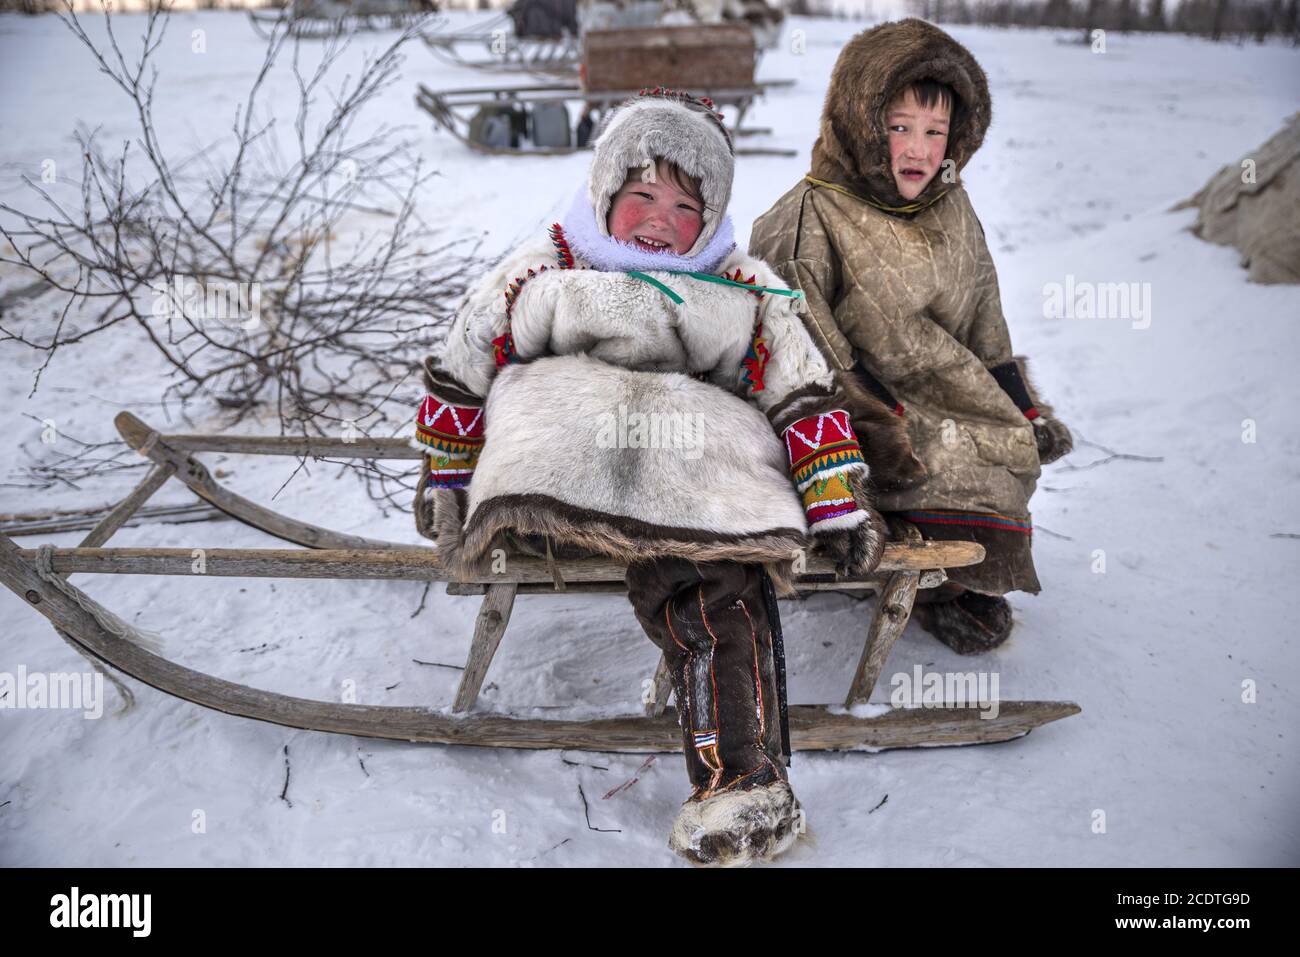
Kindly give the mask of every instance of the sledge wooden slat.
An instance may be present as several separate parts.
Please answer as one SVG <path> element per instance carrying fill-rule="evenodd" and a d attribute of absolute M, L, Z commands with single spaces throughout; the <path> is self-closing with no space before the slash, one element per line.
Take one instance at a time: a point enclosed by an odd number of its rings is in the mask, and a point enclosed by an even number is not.
<path fill-rule="evenodd" d="M 565 591 L 558 591 L 553 584 L 538 582 L 519 583 L 517 594 L 522 595 L 561 595 L 574 593 L 591 594 L 626 594 L 626 585 L 621 579 L 617 581 L 567 582 Z M 882 591 L 889 579 L 889 574 L 873 574 L 860 579 L 844 580 L 838 582 L 812 581 L 796 578 L 794 584 L 801 597 L 820 591 L 841 593 Z M 449 582 L 447 584 L 447 594 L 455 596 L 482 596 L 490 585 L 479 583 Z M 925 589 L 937 587 L 948 578 L 942 569 L 930 569 L 920 573 L 918 588 Z"/>
<path fill-rule="evenodd" d="M 419 707 L 370 706 L 310 700 L 261 691 L 184 668 L 105 631 L 88 611 L 44 580 L 8 537 L 0 535 L 0 580 L 91 654 L 126 674 L 165 693 L 217 711 L 294 728 L 418 742 L 540 749 L 560 748 L 623 751 L 676 751 L 681 749 L 681 730 L 671 709 L 658 718 L 620 717 L 590 721 L 576 721 L 475 714 L 458 717 Z M 978 708 L 893 710 L 875 717 L 856 717 L 819 706 L 794 706 L 789 709 L 792 745 L 796 750 L 872 749 L 988 743 L 1019 737 L 1038 726 L 1080 712 L 1073 702 L 1000 702 L 998 716 L 985 718 Z"/>
<path fill-rule="evenodd" d="M 79 547 L 88 548 L 102 546 L 175 472 L 175 468 L 170 464 L 155 465 L 135 489 L 96 524 L 81 542 Z"/>
<path fill-rule="evenodd" d="M 116 505 L 94 509 L 76 510 L 61 510 L 46 514 L 16 513 L 0 515 L 0 531 L 12 537 L 61 534 L 67 532 L 90 532 Z M 227 521 L 232 517 L 200 501 L 185 504 L 151 506 L 146 504 L 138 508 L 124 521 L 122 528 L 148 524 L 188 524 L 211 521 Z"/>
<path fill-rule="evenodd" d="M 310 548 L 372 548 L 403 547 L 392 543 L 337 532 L 290 518 L 263 507 L 227 489 L 214 480 L 204 465 L 192 456 L 173 448 L 165 438 L 129 412 L 121 412 L 115 418 L 115 425 L 128 445 L 145 455 L 157 464 L 174 467 L 177 477 L 199 497 L 242 522 L 285 540 Z"/>
<path fill-rule="evenodd" d="M 205 575 L 219 577 L 264 577 L 340 579 L 384 579 L 414 581 L 448 581 L 448 576 L 438 563 L 437 549 L 405 546 L 385 548 L 333 549 L 201 549 Z M 195 548 L 66 548 L 52 550 L 52 568 L 61 574 L 86 573 L 194 576 Z M 890 543 L 886 547 L 877 572 L 909 571 L 976 564 L 983 556 L 983 546 L 968 542 L 927 542 L 920 544 Z M 556 560 L 554 565 L 566 582 L 623 582 L 627 568 L 621 564 L 596 559 Z M 511 556 L 507 561 L 508 575 L 487 572 L 465 580 L 485 584 L 553 582 L 552 570 L 544 560 Z M 833 577 L 833 566 L 827 559 L 810 559 L 806 576 L 821 573 Z M 35 549 L 22 552 L 27 560 L 35 559 Z"/>
<path fill-rule="evenodd" d="M 406 440 L 398 438 L 358 438 L 354 442 L 339 438 L 280 436 L 235 436 L 188 434 L 170 434 L 162 437 L 171 448 L 184 452 L 216 452 L 220 453 L 345 458 L 394 459 L 417 460 L 425 453 L 411 447 Z"/>

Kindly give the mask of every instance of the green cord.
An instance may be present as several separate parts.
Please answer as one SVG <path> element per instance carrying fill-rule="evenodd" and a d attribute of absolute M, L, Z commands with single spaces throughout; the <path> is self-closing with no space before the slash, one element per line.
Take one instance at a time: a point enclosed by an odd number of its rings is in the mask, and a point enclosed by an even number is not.
<path fill-rule="evenodd" d="M 762 292 L 786 296 L 796 299 L 801 299 L 805 296 L 802 290 L 781 289 L 754 285 L 700 272 L 673 273 L 688 276 L 699 280 L 734 286 L 752 292 Z M 636 271 L 628 271 L 628 275 L 654 286 L 666 295 L 676 304 L 680 305 L 684 303 L 684 299 L 662 282 L 644 273 Z"/>
<path fill-rule="evenodd" d="M 684 303 L 684 300 L 668 286 L 658 280 L 643 273 L 634 271 L 630 271 L 628 275 L 643 281 L 655 287 L 665 294 L 676 304 L 680 305 Z"/>
<path fill-rule="evenodd" d="M 700 272 L 690 272 L 684 274 L 700 280 L 734 286 L 750 291 L 770 293 L 787 296 L 798 299 L 804 297 L 802 290 L 781 289 L 754 285 Z"/>

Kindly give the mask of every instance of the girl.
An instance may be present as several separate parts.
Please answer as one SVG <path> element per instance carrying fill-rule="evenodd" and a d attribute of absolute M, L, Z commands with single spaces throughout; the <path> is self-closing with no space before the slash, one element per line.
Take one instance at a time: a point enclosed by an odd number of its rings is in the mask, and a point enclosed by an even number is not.
<path fill-rule="evenodd" d="M 846 573 L 866 574 L 878 563 L 886 532 L 866 493 L 867 467 L 848 411 L 862 396 L 844 391 L 800 323 L 791 294 L 766 266 L 736 249 L 727 209 L 735 164 L 731 139 L 709 101 L 658 89 L 634 98 L 606 117 L 586 183 L 563 221 L 509 256 L 467 296 L 438 359 L 428 358 L 416 442 L 426 451 L 415 509 L 419 532 L 437 542 L 440 558 L 452 570 L 476 568 L 498 547 L 528 554 L 601 555 L 626 563 L 629 598 L 646 633 L 667 655 L 693 791 L 672 827 L 670 847 L 697 863 L 742 863 L 781 852 L 797 838 L 799 810 L 785 772 L 789 747 L 775 662 L 781 650 L 773 577 L 789 595 L 789 564 L 812 535 Z M 897 456 L 901 432 L 884 412 L 867 421 L 874 447 Z"/>

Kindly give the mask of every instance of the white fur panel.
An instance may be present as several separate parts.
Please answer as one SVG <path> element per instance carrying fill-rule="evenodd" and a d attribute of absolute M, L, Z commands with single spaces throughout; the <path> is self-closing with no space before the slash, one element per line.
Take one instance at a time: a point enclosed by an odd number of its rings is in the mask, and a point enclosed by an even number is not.
<path fill-rule="evenodd" d="M 669 527 L 686 527 L 723 534 L 753 534 L 783 527 L 806 531 L 804 510 L 789 478 L 786 451 L 764 416 L 740 397 L 680 374 L 630 371 L 581 355 L 547 358 L 503 369 L 485 409 L 487 438 L 469 491 L 468 510 L 471 516 L 481 503 L 496 496 L 538 493 L 580 507 Z M 616 447 L 634 440 L 632 412 L 654 417 L 661 431 L 642 433 L 647 440 L 664 439 L 659 448 Z"/>
<path fill-rule="evenodd" d="M 582 352 L 624 368 L 703 373 L 715 369 L 733 379 L 750 341 L 756 317 L 757 302 L 752 295 L 735 288 L 668 273 L 647 273 L 672 289 L 685 301 L 675 305 L 663 291 L 643 280 L 620 273 L 585 271 L 551 271 L 528 282 L 515 304 L 511 324 L 516 350 L 521 357 L 532 358 L 547 354 L 568 355 Z"/>

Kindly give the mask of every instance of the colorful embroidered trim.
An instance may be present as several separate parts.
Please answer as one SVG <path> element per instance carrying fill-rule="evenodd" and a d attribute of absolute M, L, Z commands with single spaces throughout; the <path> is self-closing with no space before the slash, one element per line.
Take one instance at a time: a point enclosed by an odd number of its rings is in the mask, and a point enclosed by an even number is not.
<path fill-rule="evenodd" d="M 763 332 L 762 318 L 756 321 L 755 333 L 746 354 L 741 361 L 741 384 L 756 392 L 764 390 L 764 371 L 771 357 Z M 740 287 L 755 294 L 758 300 L 762 301 L 765 293 L 769 292 L 801 298 L 803 292 L 758 286 L 756 274 L 746 278 L 738 267 L 734 273 L 717 276 L 695 272 L 686 274 L 696 279 Z"/>
<path fill-rule="evenodd" d="M 836 473 L 821 479 L 814 479 L 802 492 L 802 499 L 809 526 L 858 511 L 858 507 L 848 482 L 847 473 Z"/>
<path fill-rule="evenodd" d="M 706 96 L 696 96 L 684 90 L 677 90 L 661 86 L 657 86 L 653 88 L 641 88 L 638 94 L 639 98 L 650 96 L 671 99 L 694 101 L 706 107 L 711 117 L 725 130 L 725 119 L 722 113 L 717 109 L 713 100 Z"/>
<path fill-rule="evenodd" d="M 476 455 L 484 440 L 483 409 L 475 407 L 462 407 L 443 402 L 434 396 L 426 395 L 418 411 L 416 421 L 416 441 L 427 450 L 463 459 Z"/>
<path fill-rule="evenodd" d="M 471 457 L 467 459 L 457 458 L 435 454 L 429 454 L 430 473 L 425 487 L 436 488 L 468 488 L 480 453 L 476 448 Z"/>
<path fill-rule="evenodd" d="M 788 426 L 784 434 L 793 481 L 801 495 L 809 527 L 859 510 L 849 482 L 849 475 L 866 466 L 847 410 L 835 410 L 803 418 Z"/>
<path fill-rule="evenodd" d="M 765 287 L 758 287 L 756 275 L 752 275 L 746 280 L 741 269 L 737 268 L 734 274 L 728 274 L 724 272 L 720 277 L 709 277 L 715 280 L 719 278 L 743 287 L 749 287 L 749 291 L 754 291 L 760 301 L 764 298 Z"/>
<path fill-rule="evenodd" d="M 484 442 L 483 408 L 454 406 L 428 394 L 421 404 L 416 421 L 416 442 L 427 452 L 430 472 L 425 486 L 435 488 L 465 488 L 469 485 Z"/>
<path fill-rule="evenodd" d="M 693 744 L 699 758 L 705 766 L 714 772 L 710 787 L 716 786 L 723 768 L 718 749 L 718 734 L 716 729 L 693 733 Z"/>
<path fill-rule="evenodd" d="M 811 483 L 830 474 L 849 471 L 856 465 L 866 465 L 856 440 L 852 444 L 840 443 L 811 459 L 799 468 L 792 471 L 792 477 L 798 490 L 802 491 Z"/>
<path fill-rule="evenodd" d="M 498 370 L 507 364 L 519 361 L 514 345 L 510 324 L 514 305 L 523 287 L 527 281 L 547 271 L 550 267 L 543 265 L 535 269 L 528 269 L 526 275 L 515 278 L 507 287 L 504 294 L 506 303 L 506 332 L 492 340 L 495 364 Z"/>
<path fill-rule="evenodd" d="M 558 269 L 575 269 L 575 258 L 564 235 L 562 225 L 555 222 L 550 228 L 549 232 L 552 243 L 555 248 L 558 261 Z"/>
<path fill-rule="evenodd" d="M 746 354 L 741 363 L 742 371 L 742 383 L 748 386 L 754 392 L 762 391 L 764 387 L 764 372 L 770 358 L 770 352 L 767 347 L 763 332 L 763 325 L 761 319 L 757 322 L 754 337 Z"/>
<path fill-rule="evenodd" d="M 857 465 L 865 465 L 858 441 L 851 425 L 849 413 L 845 410 L 836 410 L 802 418 L 788 426 L 784 434 L 792 475 L 800 492 L 816 478 L 850 470 Z"/>
<path fill-rule="evenodd" d="M 506 305 L 506 332 L 492 340 L 495 366 L 498 370 L 505 365 L 521 361 L 517 355 L 510 326 L 514 305 L 525 283 L 552 268 L 567 270 L 576 268 L 576 261 L 560 224 L 556 223 L 549 228 L 549 235 L 557 257 L 557 263 L 554 267 L 543 265 L 527 271 L 526 275 L 516 277 L 507 287 L 504 294 Z"/>
<path fill-rule="evenodd" d="M 1021 519 L 995 513 L 934 509 L 908 511 L 901 513 L 908 521 L 929 524 L 957 525 L 998 529 L 1025 534 L 1032 534 L 1032 518 Z"/>
<path fill-rule="evenodd" d="M 498 370 L 505 365 L 517 361 L 517 357 L 514 347 L 512 333 L 508 328 L 506 333 L 492 340 L 494 355 L 495 366 Z"/>

